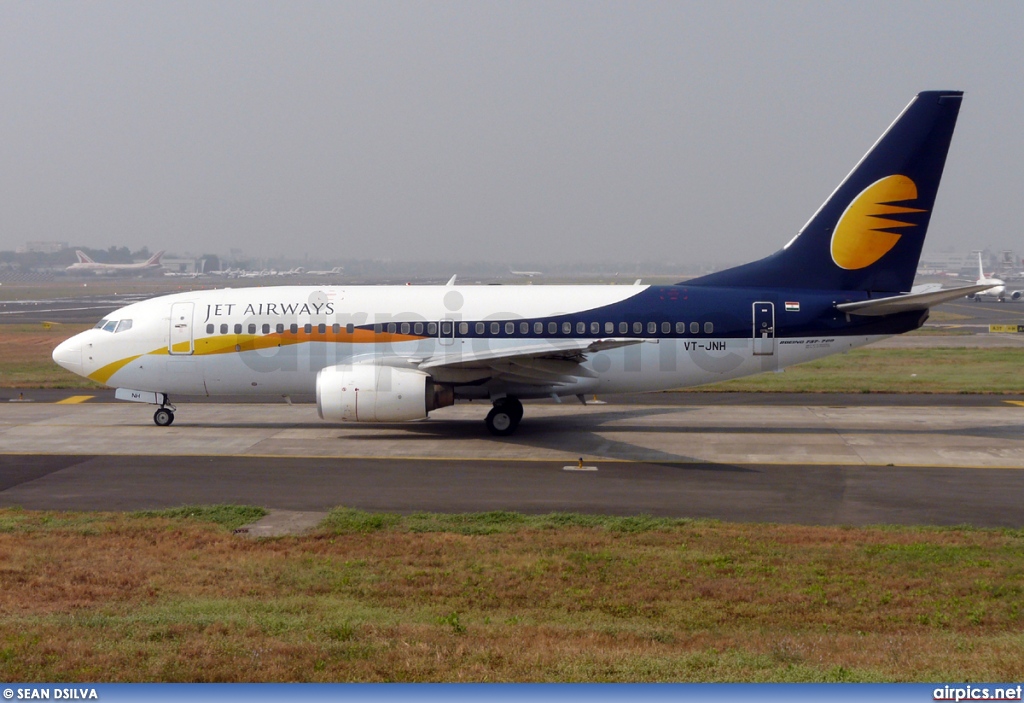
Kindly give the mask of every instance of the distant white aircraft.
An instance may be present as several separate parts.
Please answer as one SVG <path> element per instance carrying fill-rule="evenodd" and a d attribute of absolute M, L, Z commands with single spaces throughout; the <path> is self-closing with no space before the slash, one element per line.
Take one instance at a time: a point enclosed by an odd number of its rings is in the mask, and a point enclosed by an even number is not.
<path fill-rule="evenodd" d="M 531 278 L 541 276 L 543 275 L 543 272 L 537 271 L 524 271 L 512 270 L 510 269 L 509 273 L 515 276 L 526 277 Z"/>
<path fill-rule="evenodd" d="M 1006 294 L 1005 282 L 1001 279 L 993 277 L 987 277 L 983 271 L 982 256 L 981 252 L 978 252 L 979 277 L 976 281 L 977 285 L 991 284 L 992 287 L 975 293 L 968 297 L 979 303 L 984 298 L 994 298 L 1000 302 L 1005 302 Z M 1024 295 L 1024 291 L 1018 290 L 1010 291 L 1010 298 L 1015 301 L 1020 299 Z"/>
<path fill-rule="evenodd" d="M 161 250 L 144 262 L 128 264 L 113 264 L 96 262 L 79 249 L 76 253 L 78 258 L 77 262 L 66 268 L 69 273 L 89 272 L 100 275 L 150 274 L 162 271 L 163 267 L 159 262 L 165 252 Z"/>
<path fill-rule="evenodd" d="M 343 274 L 343 267 L 337 266 L 329 270 L 312 270 L 307 272 L 308 275 L 322 276 L 339 275 Z"/>

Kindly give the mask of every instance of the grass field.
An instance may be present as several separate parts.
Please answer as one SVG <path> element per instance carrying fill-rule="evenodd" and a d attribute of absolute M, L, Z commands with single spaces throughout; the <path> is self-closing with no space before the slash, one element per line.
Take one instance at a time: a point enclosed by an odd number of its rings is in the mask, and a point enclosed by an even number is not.
<path fill-rule="evenodd" d="M 942 348 L 910 349 L 873 349 L 869 347 L 788 368 L 780 373 L 769 373 L 701 387 L 693 390 L 709 391 L 891 393 L 1019 393 L 1024 391 L 1024 348 Z"/>
<path fill-rule="evenodd" d="M 17 324 L 1 324 L 0 329 L 0 387 L 9 388 L 97 388 L 101 386 L 59 367 L 52 359 L 52 351 L 61 342 L 93 325 L 51 325 L 48 330 L 43 325 Z"/>
<path fill-rule="evenodd" d="M 807 527 L 557 514 L 532 517 L 509 513 L 404 516 L 335 510 L 315 534 L 259 541 L 233 534 L 230 529 L 259 515 L 258 509 L 188 508 L 168 513 L 120 515 L 0 511 L 0 680 L 15 681 L 1019 681 L 1024 654 L 1024 532 L 1007 530 Z"/>

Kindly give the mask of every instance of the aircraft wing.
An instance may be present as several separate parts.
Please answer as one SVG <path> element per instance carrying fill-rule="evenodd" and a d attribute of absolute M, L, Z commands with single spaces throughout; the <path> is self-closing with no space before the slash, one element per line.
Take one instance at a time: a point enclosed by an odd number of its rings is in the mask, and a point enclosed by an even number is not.
<path fill-rule="evenodd" d="M 933 291 L 929 291 L 856 302 L 837 304 L 836 309 L 849 314 L 865 316 L 880 316 L 916 310 L 924 310 L 936 305 L 992 288 L 992 284 L 985 284 Z"/>
<path fill-rule="evenodd" d="M 511 383 L 544 386 L 554 386 L 573 383 L 581 377 L 593 377 L 594 373 L 580 365 L 588 355 L 610 349 L 644 343 L 644 339 L 609 338 L 594 340 L 571 339 L 509 347 L 457 353 L 452 355 L 443 354 L 429 358 L 418 364 L 419 369 L 430 372 L 436 378 L 448 377 L 461 382 L 491 378 Z"/>

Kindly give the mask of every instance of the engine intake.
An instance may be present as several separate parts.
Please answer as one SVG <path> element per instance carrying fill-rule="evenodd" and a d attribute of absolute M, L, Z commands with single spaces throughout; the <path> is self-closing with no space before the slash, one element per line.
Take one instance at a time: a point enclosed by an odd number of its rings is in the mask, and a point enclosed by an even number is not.
<path fill-rule="evenodd" d="M 318 416 L 328 421 L 385 422 L 412 420 L 425 418 L 430 411 L 455 404 L 452 387 L 435 383 L 427 373 L 411 369 L 403 369 L 371 364 L 327 366 L 318 373 L 316 387 Z"/>

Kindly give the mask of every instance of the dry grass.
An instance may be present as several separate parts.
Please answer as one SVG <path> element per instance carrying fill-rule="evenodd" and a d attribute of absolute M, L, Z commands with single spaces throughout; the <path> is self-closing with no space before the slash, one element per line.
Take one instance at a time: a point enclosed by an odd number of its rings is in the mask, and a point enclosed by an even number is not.
<path fill-rule="evenodd" d="M 42 325 L 18 324 L 0 324 L 0 387 L 11 388 L 100 388 L 101 386 L 59 367 L 52 359 L 53 349 L 61 342 L 93 325 L 54 325 L 47 329 Z"/>
<path fill-rule="evenodd" d="M 1024 534 L 1019 531 L 891 528 L 850 529 L 559 515 L 397 516 L 338 511 L 313 535 L 262 541 L 245 539 L 216 524 L 183 517 L 37 513 L 0 510 L 0 678 L 7 680 L 96 681 L 835 681 L 1013 680 L 1020 678 L 1024 649 L 1021 606 L 1024 589 Z"/>

